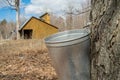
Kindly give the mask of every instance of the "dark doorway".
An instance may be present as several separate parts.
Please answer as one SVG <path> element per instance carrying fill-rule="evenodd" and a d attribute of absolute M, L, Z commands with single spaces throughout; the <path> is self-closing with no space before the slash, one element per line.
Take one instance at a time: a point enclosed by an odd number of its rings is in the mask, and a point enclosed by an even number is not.
<path fill-rule="evenodd" d="M 24 30 L 24 39 L 32 39 L 32 34 L 33 30 L 31 29 L 27 30 Z"/>

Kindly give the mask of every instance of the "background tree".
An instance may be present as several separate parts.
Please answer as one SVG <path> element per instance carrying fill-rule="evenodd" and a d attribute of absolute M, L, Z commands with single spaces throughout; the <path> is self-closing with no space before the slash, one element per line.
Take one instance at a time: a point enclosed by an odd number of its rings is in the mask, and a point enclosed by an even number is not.
<path fill-rule="evenodd" d="M 74 29 L 73 20 L 74 22 L 73 18 L 74 10 L 75 10 L 74 5 L 73 6 L 70 2 L 68 5 L 68 9 L 65 11 L 66 17 L 66 22 L 67 30 Z"/>
<path fill-rule="evenodd" d="M 2 40 L 3 39 L 1 31 L 0 32 L 0 40 Z"/>
<path fill-rule="evenodd" d="M 15 23 L 13 22 L 7 22 L 6 18 L 5 20 L 4 18 L 0 23 L 0 33 L 3 39 L 9 39 L 13 36 L 11 36 L 13 31 L 15 31 Z"/>
<path fill-rule="evenodd" d="M 91 42 L 92 43 L 91 50 L 91 80 L 120 80 L 120 1 L 118 0 L 91 0 L 92 6 L 91 17 L 90 15 L 92 22 L 92 26 L 91 24 L 92 29 Z"/>
<path fill-rule="evenodd" d="M 63 10 L 64 14 L 63 17 L 57 17 L 56 15 L 50 14 L 51 18 L 51 24 L 52 24 L 58 27 L 60 30 L 61 31 L 73 29 L 77 29 L 82 28 L 85 26 L 86 26 L 89 21 L 90 6 L 90 0 L 86 0 L 85 3 L 79 5 L 82 5 L 77 7 L 81 7 L 79 8 L 75 8 L 75 4 L 71 2 L 68 1 L 68 2 L 67 6 L 65 10 Z"/>
<path fill-rule="evenodd" d="M 6 19 L 3 19 L 0 23 L 0 31 L 4 40 L 5 39 L 7 38 L 7 23 Z"/>
<path fill-rule="evenodd" d="M 50 16 L 50 23 L 58 27 L 59 29 L 59 31 L 64 31 L 65 29 L 65 21 L 62 17 L 58 16 L 55 15 L 51 13 Z"/>
<path fill-rule="evenodd" d="M 66 23 L 67 29 L 75 29 L 82 28 L 87 25 L 88 22 L 90 22 L 89 19 L 90 7 L 91 3 L 90 5 L 90 0 L 85 0 L 85 2 L 80 4 L 80 6 L 78 6 L 79 8 L 74 7 L 77 6 L 72 2 L 68 2 L 67 7 L 67 9 L 65 11 L 66 19 Z"/>
<path fill-rule="evenodd" d="M 20 7 L 19 9 L 20 5 L 20 0 L 6 0 L 11 8 L 16 11 L 16 36 L 17 34 L 16 38 L 19 39 L 20 38 L 19 34 L 19 30 L 18 32 L 20 25 Z"/>
<path fill-rule="evenodd" d="M 7 23 L 6 19 L 3 19 L 0 24 L 5 26 Z"/>

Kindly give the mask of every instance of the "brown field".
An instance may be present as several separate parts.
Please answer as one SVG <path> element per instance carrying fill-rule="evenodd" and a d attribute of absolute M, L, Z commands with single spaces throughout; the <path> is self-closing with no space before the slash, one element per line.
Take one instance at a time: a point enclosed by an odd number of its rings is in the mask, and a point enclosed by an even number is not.
<path fill-rule="evenodd" d="M 43 40 L 15 40 L 13 41 L 0 41 L 0 80 L 57 80 L 57 77 L 54 69 L 51 65 L 51 60 L 48 55 L 48 53 Z"/>

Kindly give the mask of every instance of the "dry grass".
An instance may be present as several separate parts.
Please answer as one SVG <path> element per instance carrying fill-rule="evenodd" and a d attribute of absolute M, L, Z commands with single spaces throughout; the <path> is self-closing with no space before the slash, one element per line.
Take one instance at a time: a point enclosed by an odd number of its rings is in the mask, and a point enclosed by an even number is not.
<path fill-rule="evenodd" d="M 0 53 L 6 53 L 6 52 L 11 54 L 12 53 L 19 53 L 20 51 L 31 50 L 37 50 L 35 49 L 39 50 L 43 51 L 41 50 L 47 51 L 46 47 L 43 40 L 12 40 L 10 41 L 4 41 L 0 42 Z"/>
<path fill-rule="evenodd" d="M 0 42 L 1 43 L 0 46 L 0 56 L 1 54 L 0 59 L 0 80 L 57 80 L 57 77 L 54 69 L 51 65 L 51 60 L 48 55 L 46 46 L 45 45 L 43 40 L 18 40 L 14 41 L 6 41 Z"/>

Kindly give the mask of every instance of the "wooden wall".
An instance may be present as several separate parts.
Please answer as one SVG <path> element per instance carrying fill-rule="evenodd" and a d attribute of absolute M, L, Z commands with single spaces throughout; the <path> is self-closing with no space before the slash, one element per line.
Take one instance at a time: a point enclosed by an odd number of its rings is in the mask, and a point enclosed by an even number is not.
<path fill-rule="evenodd" d="M 46 21 L 44 22 L 50 23 L 50 16 L 51 15 L 47 14 L 43 16 L 42 19 Z"/>
<path fill-rule="evenodd" d="M 45 24 L 44 22 L 37 20 L 39 19 L 33 18 L 25 25 L 25 26 L 22 30 L 32 29 L 33 31 L 32 35 L 32 39 L 41 39 L 46 37 L 50 35 L 58 32 L 58 29 L 54 27 L 50 26 L 52 25 Z"/>

